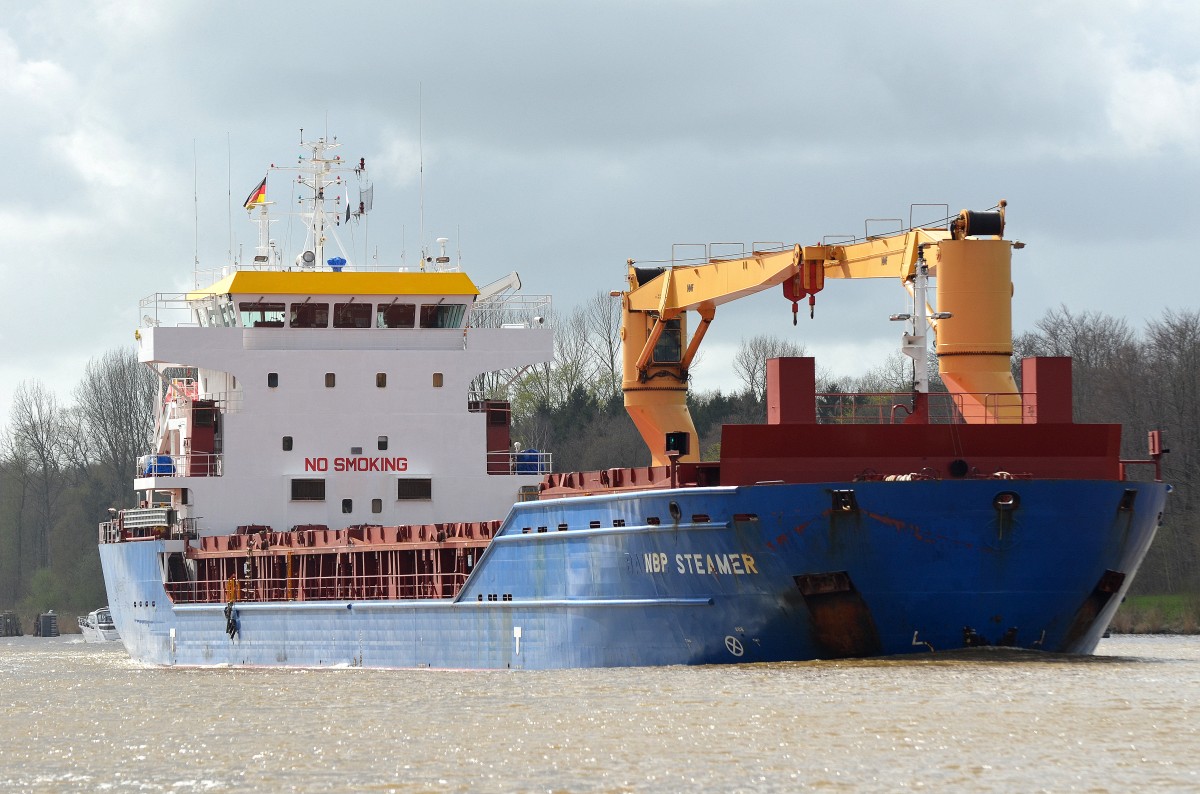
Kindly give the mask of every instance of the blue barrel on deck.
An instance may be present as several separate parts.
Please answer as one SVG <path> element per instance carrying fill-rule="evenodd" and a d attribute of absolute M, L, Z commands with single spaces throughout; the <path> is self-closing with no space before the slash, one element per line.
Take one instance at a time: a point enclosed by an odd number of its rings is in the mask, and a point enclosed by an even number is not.
<path fill-rule="evenodd" d="M 527 449 L 516 454 L 516 473 L 521 474 L 536 474 L 541 473 L 541 453 L 535 449 Z"/>
<path fill-rule="evenodd" d="M 148 476 L 159 475 L 173 475 L 175 470 L 173 462 L 169 455 L 158 455 L 150 457 L 146 464 L 144 471 L 144 475 Z"/>

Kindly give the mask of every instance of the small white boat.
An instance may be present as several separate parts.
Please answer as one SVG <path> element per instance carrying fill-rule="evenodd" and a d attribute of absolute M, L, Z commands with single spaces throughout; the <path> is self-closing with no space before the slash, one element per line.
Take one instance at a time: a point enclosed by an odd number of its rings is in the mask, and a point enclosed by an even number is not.
<path fill-rule="evenodd" d="M 120 637 L 111 617 L 110 609 L 106 606 L 88 614 L 77 618 L 79 627 L 85 641 L 91 643 L 99 643 L 111 641 L 119 641 Z"/>

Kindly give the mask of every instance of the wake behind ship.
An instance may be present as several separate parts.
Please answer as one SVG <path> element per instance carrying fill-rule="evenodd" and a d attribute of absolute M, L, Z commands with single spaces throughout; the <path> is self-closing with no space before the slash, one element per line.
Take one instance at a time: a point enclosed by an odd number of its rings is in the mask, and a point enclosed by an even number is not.
<path fill-rule="evenodd" d="M 286 264 L 267 233 L 271 209 L 265 179 L 246 202 L 261 228 L 256 256 L 183 295 L 152 295 L 141 306 L 149 321 L 137 332 L 139 357 L 161 377 L 155 436 L 133 479 L 140 503 L 100 525 L 100 550 L 112 618 L 131 657 L 156 664 L 523 668 L 759 662 L 939 651 L 988 644 L 1071 653 L 1092 652 L 1144 557 L 1165 509 L 1158 434 L 1145 461 L 1120 459 L 1120 426 L 1073 424 L 1069 359 L 1042 358 L 1022 361 L 1022 392 L 1011 375 L 1011 242 L 1004 238 L 1004 212 L 963 213 L 934 225 L 843 244 L 784 247 L 651 269 L 631 263 L 621 300 L 625 404 L 650 450 L 650 466 L 555 473 L 551 453 L 517 447 L 502 391 L 480 391 L 552 358 L 548 297 L 524 295 L 515 273 L 479 287 L 441 251 L 410 271 L 358 267 L 338 245 L 339 230 L 372 209 L 364 161 L 349 167 L 319 138 L 299 166 L 308 236 L 298 257 Z M 902 350 L 915 361 L 913 391 L 902 395 L 817 395 L 811 358 L 767 361 L 767 424 L 724 426 L 720 461 L 702 461 L 686 401 L 689 368 L 719 305 L 779 286 L 794 309 L 840 278 L 895 278 L 913 296 Z M 925 357 L 932 328 L 946 394 L 930 394 Z M 1153 465 L 1154 481 L 1129 480 L 1133 464 Z"/>

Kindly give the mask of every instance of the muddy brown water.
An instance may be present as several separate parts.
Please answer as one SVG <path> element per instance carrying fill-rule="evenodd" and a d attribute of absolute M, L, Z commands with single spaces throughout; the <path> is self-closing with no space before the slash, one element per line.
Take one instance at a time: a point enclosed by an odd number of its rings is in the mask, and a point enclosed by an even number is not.
<path fill-rule="evenodd" d="M 986 650 L 895 659 L 722 667 L 500 672 L 150 668 L 131 662 L 120 647 L 83 644 L 77 637 L 0 639 L 0 789 L 39 792 L 80 791 L 498 791 L 894 791 L 899 790 L 1058 791 L 1200 790 L 1200 637 L 1118 636 L 1103 641 L 1095 658 Z"/>

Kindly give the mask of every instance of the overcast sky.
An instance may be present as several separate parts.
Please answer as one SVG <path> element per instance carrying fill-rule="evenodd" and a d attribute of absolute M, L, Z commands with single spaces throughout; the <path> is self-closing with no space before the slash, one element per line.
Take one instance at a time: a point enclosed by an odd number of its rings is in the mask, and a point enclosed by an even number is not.
<path fill-rule="evenodd" d="M 8 4 L 0 30 L 0 119 L 8 152 L 0 198 L 0 264 L 6 308 L 0 314 L 0 409 L 21 380 L 40 379 L 67 400 L 87 359 L 133 340 L 140 297 L 190 287 L 197 241 L 201 267 L 219 267 L 240 250 L 251 255 L 256 232 L 239 205 L 270 165 L 294 160 L 300 129 L 339 136 L 345 158 L 365 157 L 376 185 L 368 242 L 383 263 L 414 262 L 419 244 L 418 150 L 424 141 L 426 239 L 445 235 L 480 285 L 517 269 L 528 292 L 552 294 L 560 311 L 623 285 L 625 259 L 668 259 L 672 244 L 718 241 L 818 242 L 823 235 L 861 232 L 865 218 L 907 218 L 913 202 L 982 209 L 1009 200 L 1009 235 L 1029 245 L 1014 255 L 1015 329 L 1024 330 L 1058 304 L 1125 317 L 1137 328 L 1167 308 L 1195 309 L 1200 282 L 1194 243 L 1200 128 L 1200 7 L 1194 3 L 931 3 L 575 2 L 173 3 L 124 1 Z M 732 387 L 728 364 L 742 337 L 765 332 L 795 338 L 832 373 L 859 374 L 895 350 L 902 329 L 886 317 L 905 308 L 900 285 L 837 281 L 819 295 L 816 319 L 792 328 L 789 304 L 774 290 L 719 311 L 694 380 L 697 388 Z"/>

